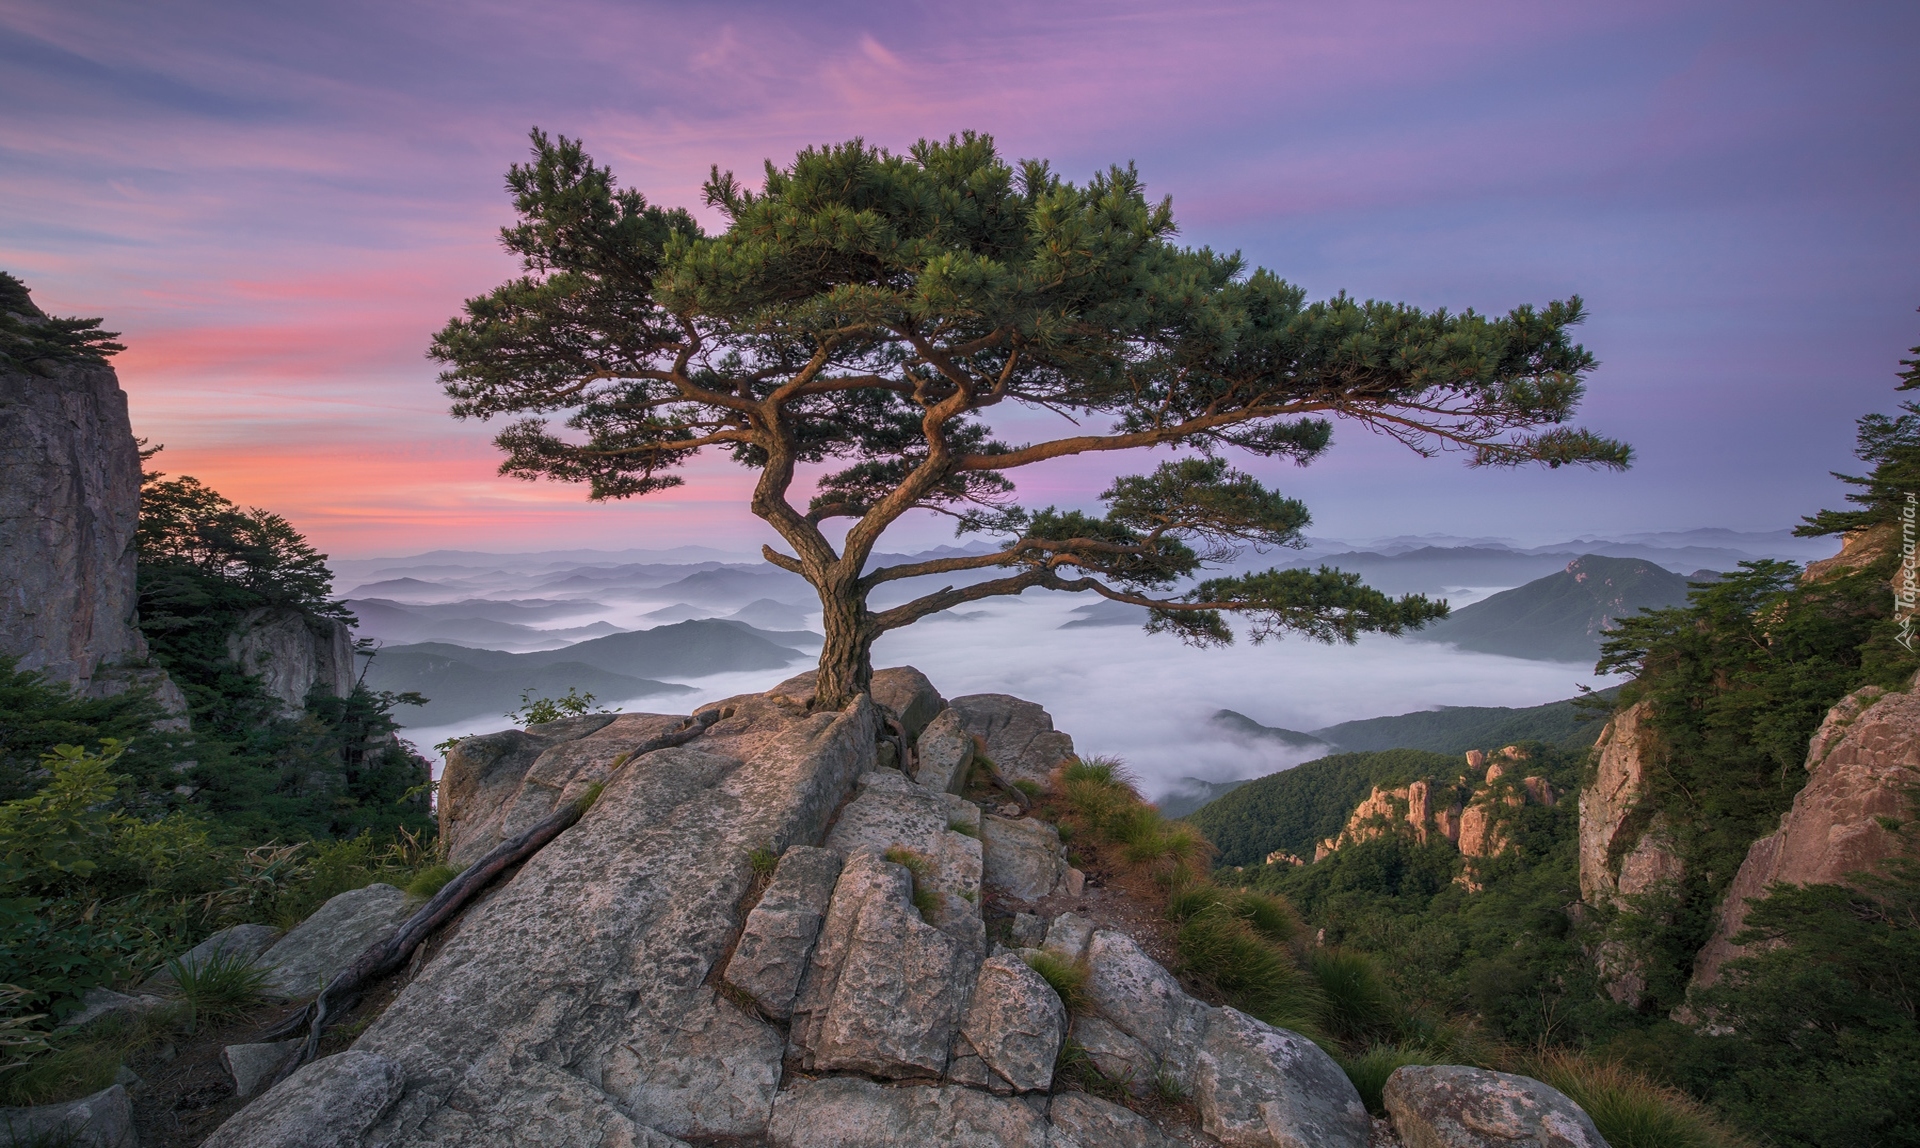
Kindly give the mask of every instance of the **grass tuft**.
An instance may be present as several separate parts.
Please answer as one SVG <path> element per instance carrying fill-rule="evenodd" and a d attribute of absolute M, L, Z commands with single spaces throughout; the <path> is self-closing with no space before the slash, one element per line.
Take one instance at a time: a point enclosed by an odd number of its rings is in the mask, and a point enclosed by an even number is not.
<path fill-rule="evenodd" d="M 1416 1047 L 1401 1045 L 1374 1045 L 1358 1056 L 1350 1058 L 1336 1058 L 1360 1095 L 1369 1112 L 1382 1116 L 1385 1112 L 1382 1096 L 1383 1086 L 1394 1071 L 1408 1065 L 1427 1065 L 1444 1063 L 1443 1059 Z"/>
<path fill-rule="evenodd" d="M 924 922 L 932 924 L 940 912 L 941 903 L 937 894 L 924 885 L 932 867 L 930 861 L 925 855 L 901 846 L 892 846 L 883 853 L 886 861 L 903 866 L 909 871 L 912 888 L 910 899 Z"/>
<path fill-rule="evenodd" d="M 174 979 L 177 995 L 187 1008 L 186 1027 L 190 1034 L 203 1022 L 222 1023 L 243 1019 L 264 1003 L 269 970 L 255 965 L 251 959 L 237 954 L 219 953 L 207 959 L 189 964 L 179 959 L 169 960 L 165 966 Z"/>
<path fill-rule="evenodd" d="M 1674 1088 L 1658 1084 L 1642 1074 L 1617 1063 L 1591 1059 L 1567 1052 L 1555 1052 L 1526 1060 L 1519 1069 L 1562 1091 L 1585 1110 L 1611 1148 L 1742 1148 L 1747 1142 L 1726 1127 L 1704 1106 Z"/>
<path fill-rule="evenodd" d="M 750 869 L 754 876 L 762 879 L 771 878 L 778 864 L 778 855 L 770 848 L 763 847 L 754 849 L 749 855 L 748 861 Z"/>
<path fill-rule="evenodd" d="M 970 837 L 978 838 L 980 834 L 978 828 L 970 822 L 957 819 L 949 822 L 948 829 L 954 832 Z"/>
<path fill-rule="evenodd" d="M 1210 983 L 1238 1008 L 1268 1023 L 1313 1035 L 1318 1031 L 1317 1020 L 1326 1008 L 1325 998 L 1314 978 L 1298 967 L 1287 952 L 1271 943 L 1249 924 L 1220 905 L 1193 914 L 1181 927 L 1175 940 L 1186 969 Z"/>
<path fill-rule="evenodd" d="M 410 881 L 405 889 L 409 896 L 424 900 L 432 897 L 461 872 L 460 868 L 446 864 L 437 864 L 423 870 Z"/>
<path fill-rule="evenodd" d="M 1070 961 L 1054 953 L 1043 950 L 1037 950 L 1024 955 L 1025 962 L 1050 985 L 1070 1012 L 1085 1007 L 1088 969 L 1083 963 Z"/>
<path fill-rule="evenodd" d="M 1390 1025 L 1398 1010 L 1386 973 L 1376 958 L 1367 953 L 1331 948 L 1316 948 L 1308 956 L 1308 965 L 1326 1003 L 1322 1015 L 1326 1027 L 1343 1038 L 1357 1038 Z"/>

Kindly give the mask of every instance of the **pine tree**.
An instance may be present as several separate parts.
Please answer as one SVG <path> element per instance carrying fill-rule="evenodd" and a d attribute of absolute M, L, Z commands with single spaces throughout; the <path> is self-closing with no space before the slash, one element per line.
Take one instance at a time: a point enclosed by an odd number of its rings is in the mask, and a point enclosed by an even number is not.
<path fill-rule="evenodd" d="M 584 482 L 595 500 L 643 495 L 681 484 L 677 469 L 702 449 L 720 448 L 759 474 L 750 505 L 792 548 L 764 556 L 814 585 L 825 613 L 818 702 L 839 705 L 869 684 L 871 644 L 880 634 L 964 602 L 1043 586 L 1149 607 L 1150 627 L 1202 644 L 1231 641 L 1223 611 L 1245 616 L 1254 641 L 1285 630 L 1350 642 L 1362 631 L 1397 633 L 1445 614 L 1445 605 L 1414 594 L 1394 600 L 1333 569 L 1193 579 L 1244 548 L 1299 544 L 1309 511 L 1226 464 L 1226 449 L 1306 464 L 1328 448 L 1334 416 L 1391 436 L 1423 455 L 1460 450 L 1473 465 L 1628 465 L 1628 447 L 1567 425 L 1595 359 L 1568 336 L 1584 314 L 1578 297 L 1494 318 L 1337 296 L 1322 302 L 1237 256 L 1177 245 L 1170 202 L 1151 203 L 1131 165 L 1073 185 L 1040 161 L 1004 162 L 987 136 L 968 134 L 894 154 L 858 141 L 803 152 L 753 190 L 714 168 L 704 198 L 727 218 L 726 230 L 707 236 L 686 210 L 658 208 L 590 160 L 579 142 L 533 132 L 533 159 L 507 175 L 520 221 L 502 232 L 526 273 L 469 303 L 432 344 L 456 417 L 520 416 L 497 436 L 506 475 Z M 1015 506 L 1009 471 L 1068 455 L 1155 447 L 1184 448 L 1189 455 L 1112 484 L 1103 515 Z M 866 568 L 882 532 L 912 509 L 940 512 L 999 541 L 993 553 Z M 1017 446 L 995 438 L 987 416 L 1010 406 L 1057 413 L 1072 426 L 1065 436 Z M 1000 576 L 873 611 L 868 594 L 897 579 L 992 568 Z M 790 498 L 799 466 L 837 462 L 804 508 Z M 852 521 L 837 547 L 822 528 L 836 518 Z"/>

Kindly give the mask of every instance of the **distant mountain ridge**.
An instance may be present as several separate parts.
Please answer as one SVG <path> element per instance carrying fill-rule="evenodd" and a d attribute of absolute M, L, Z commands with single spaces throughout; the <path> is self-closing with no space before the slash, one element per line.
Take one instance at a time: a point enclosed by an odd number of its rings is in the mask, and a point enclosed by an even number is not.
<path fill-rule="evenodd" d="M 431 700 L 412 725 L 440 725 L 513 708 L 524 689 L 540 696 L 557 696 L 571 687 L 596 694 L 602 701 L 690 692 L 687 687 L 659 680 L 666 677 L 691 678 L 720 673 L 784 668 L 805 657 L 801 651 L 774 639 L 783 636 L 761 631 L 738 621 L 705 619 L 589 639 L 557 650 L 517 653 L 432 642 L 385 647 L 374 657 L 366 675 L 369 686 L 380 690 L 420 692 Z"/>
<path fill-rule="evenodd" d="M 1418 640 L 1447 642 L 1464 649 L 1530 659 L 1579 662 L 1596 659 L 1605 633 L 1620 619 L 1643 611 L 1685 605 L 1689 579 L 1646 560 L 1587 554 L 1573 559 L 1560 571 L 1470 605 L 1410 635 Z"/>

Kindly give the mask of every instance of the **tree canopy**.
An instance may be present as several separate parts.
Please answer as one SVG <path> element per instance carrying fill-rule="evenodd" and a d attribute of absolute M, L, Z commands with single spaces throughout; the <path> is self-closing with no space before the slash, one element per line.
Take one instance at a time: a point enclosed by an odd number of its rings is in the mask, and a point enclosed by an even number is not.
<path fill-rule="evenodd" d="M 1005 162 L 989 137 L 971 133 L 893 153 L 858 141 L 802 151 L 786 168 L 768 164 L 759 190 L 714 168 L 703 193 L 727 227 L 708 236 L 687 210 L 657 207 L 591 160 L 578 141 L 534 131 L 532 162 L 511 167 L 506 181 L 520 219 L 501 233 L 525 273 L 467 304 L 432 343 L 457 418 L 515 417 L 497 437 L 506 474 L 586 483 L 593 499 L 639 496 L 680 485 L 678 467 L 712 447 L 760 473 L 750 505 L 791 547 L 766 559 L 809 579 L 824 604 L 821 700 L 838 703 L 867 683 L 869 646 L 880 633 L 965 601 L 1042 586 L 1149 606 L 1151 626 L 1202 643 L 1232 640 L 1221 611 L 1243 614 L 1255 640 L 1289 629 L 1329 641 L 1421 625 L 1446 609 L 1418 595 L 1393 600 L 1329 568 L 1199 578 L 1243 548 L 1297 545 L 1309 512 L 1225 463 L 1226 450 L 1307 464 L 1330 446 L 1334 417 L 1392 436 L 1423 456 L 1457 450 L 1474 466 L 1628 464 L 1627 446 L 1568 425 L 1595 359 L 1569 337 L 1585 313 L 1577 297 L 1492 317 L 1336 296 L 1323 302 L 1237 255 L 1178 245 L 1170 201 L 1151 202 L 1131 165 L 1072 184 L 1041 161 Z M 1067 455 L 1159 446 L 1186 452 L 1145 475 L 1120 478 L 1105 492 L 1106 514 L 1016 505 L 1010 471 Z M 933 511 L 998 541 L 992 553 L 866 569 L 881 533 L 913 510 Z M 888 581 L 971 570 L 1000 575 L 873 612 L 866 595 Z M 1066 434 L 1026 444 L 996 438 L 988 415 L 1018 407 L 1058 415 Z M 795 502 L 801 466 L 825 465 L 807 502 Z M 822 526 L 850 519 L 837 546 Z"/>

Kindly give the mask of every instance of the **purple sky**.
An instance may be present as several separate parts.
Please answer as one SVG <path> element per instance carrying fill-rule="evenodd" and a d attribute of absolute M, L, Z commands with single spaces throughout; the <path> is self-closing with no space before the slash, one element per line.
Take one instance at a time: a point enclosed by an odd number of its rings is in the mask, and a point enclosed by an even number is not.
<path fill-rule="evenodd" d="M 25 278 L 48 310 L 104 316 L 132 348 L 118 360 L 139 433 L 168 445 L 161 469 L 196 474 L 238 500 L 280 510 L 339 556 L 464 547 L 735 545 L 764 536 L 740 504 L 745 474 L 715 459 L 670 498 L 594 507 L 571 488 L 494 478 L 490 427 L 451 421 L 422 350 L 459 303 L 515 271 L 493 236 L 509 216 L 501 178 L 533 124 L 574 136 L 657 203 L 692 205 L 709 163 L 749 174 L 805 145 L 859 136 L 891 148 L 970 127 L 992 133 L 1009 156 L 1044 156 L 1075 179 L 1113 162 L 1137 161 L 1152 193 L 1171 193 L 1187 241 L 1234 249 L 1309 289 L 1492 311 L 1580 292 L 1593 315 L 1580 337 L 1601 359 L 1582 422 L 1635 443 L 1641 461 L 1630 474 L 1468 471 L 1452 460 L 1420 461 L 1349 426 L 1314 468 L 1254 467 L 1315 509 L 1317 533 L 1351 537 L 1436 531 L 1546 541 L 1594 531 L 1781 527 L 1839 497 L 1856 415 L 1891 406 L 1895 361 L 1920 338 L 1920 74 L 1910 65 L 1920 5 L 1886 4 L 725 4 L 0 3 L 0 266 Z M 1036 467 L 1022 482 L 1030 501 L 1088 504 L 1110 473 L 1152 465 L 1146 456 Z M 899 543 L 943 541 L 943 526 L 906 527 Z"/>

